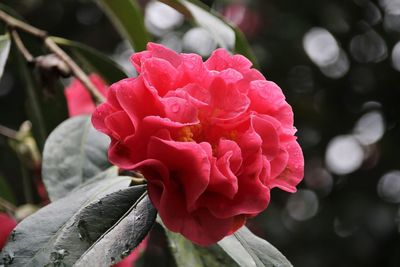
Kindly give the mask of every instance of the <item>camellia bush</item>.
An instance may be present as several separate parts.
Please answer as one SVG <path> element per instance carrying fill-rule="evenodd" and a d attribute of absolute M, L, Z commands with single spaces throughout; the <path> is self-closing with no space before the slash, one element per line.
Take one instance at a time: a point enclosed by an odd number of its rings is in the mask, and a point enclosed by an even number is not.
<path fill-rule="evenodd" d="M 206 60 L 197 54 L 178 53 L 160 44 L 150 42 L 149 35 L 145 29 L 139 6 L 132 0 L 102 0 L 97 3 L 106 13 L 124 38 L 129 41 L 136 52 L 129 58 L 138 75 L 128 78 L 120 66 L 98 51 L 74 41 L 52 36 L 26 22 L 7 6 L 1 6 L 0 19 L 4 32 L 0 39 L 0 76 L 6 66 L 7 58 L 12 55 L 28 79 L 27 94 L 31 100 L 32 131 L 14 136 L 16 147 L 24 145 L 27 157 L 33 162 L 40 162 L 41 177 L 48 195 L 49 203 L 14 226 L 13 220 L 5 235 L 9 238 L 0 255 L 0 266 L 113 266 L 125 258 L 137 259 L 140 253 L 146 249 L 149 233 L 158 224 L 164 229 L 168 243 L 165 248 L 170 250 L 177 266 L 291 266 L 290 262 L 272 245 L 252 233 L 245 225 L 246 221 L 263 212 L 270 202 L 270 191 L 276 187 L 292 194 L 303 177 L 304 161 L 302 151 L 296 140 L 292 109 L 278 85 L 266 79 L 256 68 L 257 64 L 242 33 L 199 2 L 182 0 L 161 1 L 185 15 L 190 22 L 207 30 L 215 39 L 219 46 Z M 35 88 L 42 86 L 50 87 L 65 77 L 72 77 L 72 81 L 62 94 L 54 93 L 57 97 L 65 97 L 70 118 L 56 117 L 56 107 L 42 105 L 43 90 L 38 92 Z M 20 34 L 35 36 L 44 54 L 34 56 Z M 58 126 L 47 136 L 47 116 L 52 117 Z M 27 146 L 27 135 L 31 144 Z"/>

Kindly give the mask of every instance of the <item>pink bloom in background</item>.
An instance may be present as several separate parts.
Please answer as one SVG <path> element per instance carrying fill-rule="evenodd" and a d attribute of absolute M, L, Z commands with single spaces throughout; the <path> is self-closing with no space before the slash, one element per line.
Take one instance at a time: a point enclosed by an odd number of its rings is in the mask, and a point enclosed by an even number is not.
<path fill-rule="evenodd" d="M 0 252 L 6 243 L 10 234 L 17 224 L 15 220 L 4 213 L 0 213 Z"/>
<path fill-rule="evenodd" d="M 65 96 L 66 96 L 69 115 L 71 117 L 86 114 L 92 114 L 95 109 L 95 104 L 92 99 L 90 95 L 82 83 L 78 80 L 74 78 L 71 83 L 64 91 Z M 108 85 L 105 82 L 99 75 L 95 74 L 91 74 L 89 77 L 92 82 L 103 96 L 106 96 L 107 89 Z"/>
<path fill-rule="evenodd" d="M 198 54 L 179 54 L 158 44 L 149 43 L 146 51 L 134 54 L 131 60 L 139 74 L 137 78 L 124 79 L 112 85 L 109 89 L 106 102 L 98 106 L 92 117 L 92 122 L 97 129 L 110 136 L 111 144 L 108 152 L 110 161 L 121 168 L 140 170 L 147 178 L 149 195 L 163 222 L 171 231 L 178 232 L 197 244 L 208 245 L 216 242 L 240 228 L 248 218 L 257 215 L 267 207 L 270 199 L 270 190 L 275 187 L 290 192 L 296 192 L 296 186 L 302 179 L 304 162 L 301 149 L 296 140 L 291 106 L 287 103 L 281 90 L 275 83 L 266 80 L 262 74 L 251 67 L 251 61 L 240 55 L 231 55 L 223 49 L 217 49 L 205 63 Z"/>
<path fill-rule="evenodd" d="M 223 16 L 231 22 L 239 27 L 247 37 L 253 37 L 257 35 L 261 28 L 262 20 L 259 14 L 252 10 L 244 4 L 240 3 L 231 3 L 224 8 L 222 12 Z"/>

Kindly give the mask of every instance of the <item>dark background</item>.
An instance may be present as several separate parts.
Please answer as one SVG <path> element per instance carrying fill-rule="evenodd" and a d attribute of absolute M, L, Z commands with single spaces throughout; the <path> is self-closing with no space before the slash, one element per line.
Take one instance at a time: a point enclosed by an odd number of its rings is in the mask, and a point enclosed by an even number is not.
<path fill-rule="evenodd" d="M 400 196 L 400 161 L 399 153 L 400 147 L 400 46 L 394 54 L 393 49 L 400 40 L 400 1 L 336 0 L 260 0 L 256 1 L 206 1 L 215 8 L 227 15 L 240 11 L 240 17 L 230 18 L 240 26 L 248 37 L 259 61 L 262 72 L 282 88 L 295 113 L 295 123 L 306 160 L 306 174 L 297 194 L 292 195 L 273 189 L 270 206 L 265 212 L 249 222 L 248 226 L 278 248 L 297 267 L 327 266 L 400 266 L 400 244 L 398 220 Z M 93 1 L 51 0 L 7 0 L 1 2 L 10 6 L 30 23 L 55 35 L 82 42 L 110 55 L 121 54 L 126 51 L 118 34 Z M 24 85 L 15 71 L 16 60 L 10 60 L 0 84 L 0 124 L 16 130 L 28 118 Z M 5 178 L 14 195 L 11 199 L 17 205 L 25 204 L 26 200 L 22 190 L 20 164 L 6 138 L 0 137 L 0 176 Z M 185 23 L 157 35 L 154 40 L 175 45 L 190 27 Z M 353 129 L 364 114 L 373 114 L 372 119 L 358 131 Z M 364 135 L 375 134 L 371 141 L 360 139 L 360 130 Z M 173 31 L 175 43 L 167 41 L 166 35 Z M 61 108 L 66 119 L 65 103 L 61 103 Z M 332 150 L 328 161 L 326 155 L 329 146 Z M 306 53 L 307 39 L 312 48 Z M 336 136 L 336 150 L 332 141 Z M 35 40 L 28 40 L 35 47 Z"/>

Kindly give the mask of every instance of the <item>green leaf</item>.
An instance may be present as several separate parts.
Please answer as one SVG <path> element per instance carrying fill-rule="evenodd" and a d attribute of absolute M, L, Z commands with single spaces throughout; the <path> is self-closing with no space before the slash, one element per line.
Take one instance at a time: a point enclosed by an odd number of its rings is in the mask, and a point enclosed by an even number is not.
<path fill-rule="evenodd" d="M 92 48 L 81 43 L 58 37 L 51 37 L 57 44 L 65 48 L 69 49 L 77 60 L 82 64 L 90 71 L 97 73 L 109 83 L 107 84 L 111 84 L 127 77 L 127 76 L 123 69 L 115 62 L 111 58 Z"/>
<path fill-rule="evenodd" d="M 178 267 L 184 267 L 188 266 L 199 267 L 233 267 L 238 266 L 218 245 L 214 245 L 207 247 L 201 247 L 194 244 L 180 234 L 171 232 L 161 223 L 160 223 L 164 228 L 168 239 L 168 243 L 175 260 Z"/>
<path fill-rule="evenodd" d="M 77 116 L 69 119 L 62 123 L 52 132 L 46 142 L 43 153 L 42 177 L 51 200 L 53 201 L 65 196 L 76 187 L 80 185 L 93 176 L 108 168 L 110 165 L 107 158 L 107 150 L 109 142 L 107 137 L 93 128 L 89 116 Z"/>
<path fill-rule="evenodd" d="M 146 185 L 137 185 L 113 193 L 95 202 L 94 202 L 82 209 L 76 220 L 78 223 L 77 225 L 81 238 L 92 243 L 95 241 L 111 227 L 104 227 L 110 225 L 111 226 L 116 223 L 115 218 L 121 218 L 141 196 L 146 192 Z"/>
<path fill-rule="evenodd" d="M 102 235 L 114 226 L 125 214 L 131 207 L 141 196 L 146 190 L 146 186 L 140 186 L 128 187 L 105 196 L 80 209 L 73 218 L 70 219 L 65 228 L 60 231 L 52 245 L 50 250 L 45 251 L 48 255 L 55 251 L 64 251 L 65 256 L 62 259 L 62 263 L 69 266 L 75 263 L 90 247 L 93 243 L 102 238 Z M 142 233 L 147 235 L 147 232 Z"/>
<path fill-rule="evenodd" d="M 108 16 L 111 21 L 123 37 L 128 40 L 136 52 L 140 51 L 145 50 L 146 46 L 149 41 L 149 37 L 144 25 L 143 15 L 138 4 L 137 4 L 136 0 L 96 0 L 99 5 Z"/>
<path fill-rule="evenodd" d="M 188 18 L 192 20 L 195 24 L 200 26 L 207 30 L 213 37 L 219 45 L 219 46 L 229 50 L 232 50 L 245 56 L 251 60 L 256 68 L 258 65 L 257 61 L 246 39 L 240 29 L 232 25 L 226 21 L 218 14 L 198 0 L 159 0 L 162 2 L 172 7 L 183 14 Z"/>
<path fill-rule="evenodd" d="M 78 267 L 95 266 L 110 266 L 114 264 L 130 254 L 133 249 L 138 246 L 150 230 L 155 221 L 157 213 L 146 193 L 144 193 L 131 208 L 124 217 L 120 219 L 117 223 L 99 238 L 85 253 L 76 263 L 74 266 Z"/>
<path fill-rule="evenodd" d="M 3 75 L 5 66 L 9 55 L 11 43 L 10 38 L 8 34 L 4 34 L 6 35 L 0 35 L 0 80 L 2 76 Z"/>
<path fill-rule="evenodd" d="M 183 266 L 203 267 L 204 266 L 200 256 L 196 249 L 195 245 L 191 242 L 179 234 L 170 231 L 164 226 L 170 248 L 178 267 Z"/>
<path fill-rule="evenodd" d="M 245 267 L 288 267 L 292 266 L 285 256 L 269 243 L 253 234 L 248 228 L 244 226 L 232 235 L 224 238 L 224 239 L 218 242 L 219 246 L 229 254 L 240 266 Z"/>
<path fill-rule="evenodd" d="M 118 200 L 113 193 L 128 188 L 131 181 L 131 177 L 117 177 L 109 171 L 106 171 L 93 178 L 67 196 L 52 203 L 20 222 L 11 235 L 8 243 L 0 256 L 0 265 L 21 266 L 52 266 L 62 260 L 72 263 L 77 256 L 77 254 L 82 254 L 92 243 L 87 240 L 80 240 L 78 224 L 80 212 L 85 209 L 88 205 L 101 199 L 105 200 L 112 196 L 113 199 Z M 108 205 L 104 211 L 108 215 L 110 209 L 120 209 L 117 203 L 113 202 L 113 205 Z M 121 218 L 113 218 L 117 221 Z M 111 223 L 108 219 L 105 223 Z M 107 224 L 103 226 L 107 229 Z M 124 212 L 122 209 L 119 214 Z M 143 191 L 143 188 L 138 189 Z"/>
<path fill-rule="evenodd" d="M 31 69 L 29 69 L 26 61 L 19 52 L 15 51 L 14 55 L 16 56 L 18 66 L 19 74 L 24 82 L 27 98 L 28 117 L 32 123 L 32 128 L 33 134 L 40 150 L 42 150 L 47 136 L 47 129 L 43 114 L 43 106 L 40 100 L 41 91 Z"/>

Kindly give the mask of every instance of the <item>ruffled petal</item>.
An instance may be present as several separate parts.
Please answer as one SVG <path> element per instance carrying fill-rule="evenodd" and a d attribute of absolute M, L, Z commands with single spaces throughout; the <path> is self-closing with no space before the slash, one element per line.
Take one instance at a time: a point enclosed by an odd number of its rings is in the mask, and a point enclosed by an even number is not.
<path fill-rule="evenodd" d="M 185 202 L 189 210 L 193 209 L 196 205 L 196 201 L 206 189 L 209 183 L 210 175 L 210 164 L 208 155 L 203 150 L 199 144 L 192 142 L 183 142 L 167 141 L 152 137 L 149 143 L 148 150 L 148 157 L 161 161 L 168 168 L 171 175 L 171 179 L 175 179 L 182 187 L 183 193 L 186 198 Z"/>
<path fill-rule="evenodd" d="M 164 106 L 165 113 L 167 118 L 172 119 L 170 120 L 175 121 L 183 123 L 198 123 L 197 113 L 198 115 L 197 109 L 191 102 L 185 99 L 178 97 L 166 97 L 161 100 L 161 101 Z"/>
<path fill-rule="evenodd" d="M 216 77 L 210 86 L 210 94 L 211 98 L 210 103 L 210 115 L 212 119 L 221 120 L 225 120 L 237 118 L 245 112 L 249 106 L 250 102 L 246 95 L 240 93 L 235 87 L 230 84 L 227 84 L 221 77 Z"/>
<path fill-rule="evenodd" d="M 134 79 L 130 78 L 121 81 L 116 84 L 114 84 L 111 88 L 116 91 L 116 94 L 118 101 L 130 118 L 135 128 L 144 117 L 151 115 L 163 115 L 163 107 L 160 101 L 153 91 L 152 91 L 145 86 L 141 78 Z"/>
<path fill-rule="evenodd" d="M 298 143 L 295 141 L 290 143 L 286 144 L 285 148 L 287 152 L 288 157 L 287 164 L 282 172 L 275 178 L 270 180 L 268 184 L 271 188 L 275 187 L 279 187 L 281 189 L 292 193 L 296 192 L 296 187 L 300 182 L 303 178 L 304 174 L 304 160 L 302 151 Z"/>
<path fill-rule="evenodd" d="M 142 66 L 142 73 L 144 81 L 147 87 L 151 89 L 155 89 L 161 97 L 165 95 L 168 91 L 176 89 L 176 82 L 179 74 L 176 68 L 172 64 L 167 61 L 163 59 L 155 58 L 147 59 Z M 160 66 L 164 66 L 161 69 Z"/>
<path fill-rule="evenodd" d="M 123 111 L 119 111 L 111 114 L 105 117 L 104 124 L 107 128 L 109 132 L 109 136 L 110 135 L 115 139 L 121 140 L 122 141 L 127 137 L 134 134 L 135 133 L 135 129 L 128 115 Z"/>
<path fill-rule="evenodd" d="M 105 123 L 105 118 L 118 111 L 116 109 L 106 102 L 98 106 L 93 113 L 91 119 L 93 126 L 98 130 L 108 135 L 111 135 L 111 131 L 110 131 Z"/>

